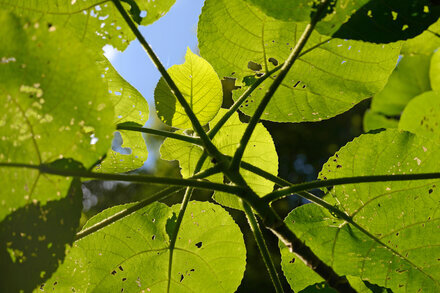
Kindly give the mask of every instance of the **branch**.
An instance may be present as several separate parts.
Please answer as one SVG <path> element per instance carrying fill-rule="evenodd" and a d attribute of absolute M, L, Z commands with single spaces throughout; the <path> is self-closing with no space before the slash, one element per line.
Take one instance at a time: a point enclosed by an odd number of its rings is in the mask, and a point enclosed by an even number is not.
<path fill-rule="evenodd" d="M 182 187 L 169 187 L 161 191 L 148 198 L 141 201 L 113 215 L 87 228 L 82 230 L 76 234 L 75 241 L 77 241 L 89 235 L 94 233 L 111 224 L 139 210 L 146 206 L 147 206 L 155 202 L 163 199 L 169 196 L 174 193 L 183 189 Z"/>
<path fill-rule="evenodd" d="M 99 230 L 135 212 L 152 203 L 163 199 L 178 191 L 184 189 L 180 187 L 169 187 L 165 189 L 146 199 L 141 201 L 134 205 L 124 210 L 119 212 L 100 222 L 77 233 L 75 240 L 78 240 Z M 191 177 L 190 179 L 204 178 L 209 176 L 213 174 L 212 171 L 206 172 L 209 170 L 213 170 L 213 168 L 200 172 Z"/>
<path fill-rule="evenodd" d="M 268 248 L 266 243 L 262 232 L 259 226 L 256 218 L 251 207 L 247 203 L 243 202 L 244 211 L 248 220 L 249 225 L 259 249 L 260 253 L 262 257 L 271 279 L 275 289 L 276 293 L 284 292 L 281 282 Z"/>
<path fill-rule="evenodd" d="M 177 86 L 148 43 L 138 29 L 136 24 L 130 17 L 121 4 L 119 0 L 112 0 L 112 1 L 127 24 L 149 56 L 154 64 L 157 68 L 175 96 L 183 108 L 184 108 L 185 112 L 190 120 L 195 131 L 199 136 L 205 148 L 210 155 L 218 160 L 222 160 L 222 155 L 215 146 L 207 135 L 192 109 Z"/>
<path fill-rule="evenodd" d="M 97 173 L 84 170 L 74 169 L 66 169 L 54 168 L 48 165 L 33 165 L 17 163 L 0 163 L 0 167 L 13 167 L 37 169 L 42 173 L 68 177 L 78 177 L 91 179 L 106 180 L 121 181 L 139 183 L 147 183 L 180 186 L 189 186 L 202 189 L 216 190 L 234 194 L 242 191 L 243 188 L 236 186 L 193 179 L 170 178 L 166 177 L 156 177 L 144 175 L 113 174 L 109 173 Z M 204 177 L 205 177 L 215 174 L 219 172 L 219 166 L 215 166 L 202 172 Z"/>
<path fill-rule="evenodd" d="M 388 175 L 381 175 L 361 176 L 340 178 L 324 180 L 317 180 L 299 184 L 293 185 L 286 188 L 282 188 L 270 193 L 263 197 L 265 202 L 271 202 L 275 200 L 279 199 L 287 195 L 317 188 L 328 187 L 339 185 L 349 184 L 368 183 L 381 182 L 400 181 L 432 179 L 440 179 L 440 173 L 421 173 L 419 174 L 410 174 Z"/>
<path fill-rule="evenodd" d="M 119 124 L 118 126 L 117 124 L 117 130 L 123 130 L 140 132 L 159 136 L 172 138 L 183 141 L 199 145 L 202 145 L 200 138 L 188 136 L 189 135 L 184 135 L 172 132 L 154 129 L 141 127 L 132 126 L 128 126 Z"/>

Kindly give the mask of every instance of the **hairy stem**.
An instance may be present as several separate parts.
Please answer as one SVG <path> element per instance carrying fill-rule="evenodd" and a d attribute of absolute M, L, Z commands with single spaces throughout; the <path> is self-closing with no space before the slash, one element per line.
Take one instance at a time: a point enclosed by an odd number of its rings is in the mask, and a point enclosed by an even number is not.
<path fill-rule="evenodd" d="M 243 206 L 248 222 L 257 244 L 260 252 L 273 284 L 275 289 L 276 293 L 284 292 L 282 286 L 281 282 L 274 263 L 271 256 L 262 232 L 260 228 L 256 218 L 251 207 L 247 203 L 243 202 Z"/>
<path fill-rule="evenodd" d="M 242 137 L 239 145 L 234 155 L 230 165 L 230 170 L 239 170 L 240 163 L 247 145 L 255 128 L 268 104 L 276 91 L 299 56 L 302 50 L 306 44 L 324 10 L 327 6 L 329 2 L 328 0 L 324 0 L 321 4 L 312 20 L 306 27 L 288 58 L 283 65 L 278 75 L 273 82 L 259 104 L 251 118 L 247 127 Z"/>
<path fill-rule="evenodd" d="M 172 132 L 154 129 L 141 127 L 131 126 L 121 125 L 117 125 L 117 130 L 123 130 L 139 132 L 145 133 L 153 135 L 172 138 L 183 141 L 199 145 L 203 145 L 200 139 L 196 137 L 193 137 L 176 133 Z"/>
<path fill-rule="evenodd" d="M 149 56 L 152 61 L 159 71 L 167 84 L 170 87 L 171 91 L 175 96 L 180 104 L 184 108 L 185 112 L 190 120 L 195 131 L 201 139 L 206 150 L 211 156 L 221 161 L 222 155 L 215 146 L 207 135 L 205 131 L 199 121 L 192 109 L 175 83 L 161 62 L 141 33 L 138 29 L 136 24 L 130 17 L 123 7 L 119 0 L 112 0 L 114 4 L 125 21 L 138 40 Z"/>

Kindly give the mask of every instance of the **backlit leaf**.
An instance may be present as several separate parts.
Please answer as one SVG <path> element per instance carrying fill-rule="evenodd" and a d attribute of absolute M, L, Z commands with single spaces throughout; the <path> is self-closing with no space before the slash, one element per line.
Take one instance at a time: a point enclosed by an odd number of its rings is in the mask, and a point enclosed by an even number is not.
<path fill-rule="evenodd" d="M 278 158 L 273 141 L 269 133 L 262 124 L 258 124 L 243 155 L 243 161 L 263 169 L 272 174 L 276 175 L 278 171 Z M 203 152 L 199 146 L 173 139 L 166 139 L 161 148 L 161 158 L 167 160 L 178 160 L 183 177 L 192 176 L 199 158 Z M 238 115 L 234 114 L 225 124 L 215 136 L 213 142 L 222 153 L 232 157 L 246 128 L 246 124 L 241 122 Z M 272 182 L 244 169 L 240 169 L 241 174 L 257 194 L 262 195 L 273 191 L 273 184 Z M 221 192 L 215 192 L 214 199 L 221 204 L 230 207 L 238 209 L 242 209 L 242 205 L 238 198 L 234 195 Z M 221 183 L 225 182 L 223 176 L 217 174 L 208 178 L 213 181 Z M 227 110 L 221 109 L 218 116 L 210 123 L 214 126 Z M 207 159 L 203 167 L 204 170 L 215 165 Z"/>
<path fill-rule="evenodd" d="M 0 162 L 32 164 L 36 165 L 50 162 L 62 158 L 72 158 L 89 168 L 106 152 L 110 145 L 112 128 L 106 121 L 113 121 L 113 107 L 108 99 L 107 88 L 95 63 L 95 56 L 82 44 L 65 31 L 51 31 L 44 22 L 37 23 L 25 21 L 5 12 L 0 12 L 0 34 L 2 38 L 0 70 L 0 100 L 2 109 L 0 113 Z M 71 179 L 39 173 L 33 169 L 2 167 L 0 181 L 2 185 L 0 208 L 0 221 L 9 213 L 24 205 L 39 201 L 43 204 L 50 200 L 58 200 L 66 194 Z M 93 145 L 91 135 L 97 140 Z"/>
<path fill-rule="evenodd" d="M 434 138 L 439 140 L 440 136 L 440 130 L 439 126 L 440 120 L 440 112 L 437 110 L 440 109 L 440 92 L 430 91 L 431 92 L 426 92 L 416 97 L 409 102 L 402 115 L 399 124 L 399 128 L 429 138 Z"/>
<path fill-rule="evenodd" d="M 112 2 L 113 1 L 85 0 L 48 1 L 44 2 L 39 1 L 25 0 L 18 2 L 14 0 L 0 0 L 0 8 L 11 10 L 19 14 L 50 24 L 50 29 L 55 30 L 61 27 L 69 29 L 74 36 L 99 50 L 106 44 L 111 45 L 119 50 L 123 50 L 128 46 L 129 42 L 135 38 L 128 26 Z M 145 25 L 150 24 L 165 14 L 175 2 L 175 0 L 157 0 L 153 1 L 145 0 L 136 1 L 132 0 L 120 0 L 127 11 L 139 13 L 139 15 L 131 15 L 135 19 L 140 18 L 140 24 Z"/>
<path fill-rule="evenodd" d="M 168 292 L 234 292 L 240 283 L 244 271 L 246 252 L 240 229 L 226 211 L 219 206 L 210 203 L 190 202 L 182 222 L 174 251 L 172 266 L 169 274 L 169 240 L 180 205 L 169 207 L 160 203 L 154 203 L 95 233 L 75 242 L 64 263 L 44 287 L 44 291 L 67 292 L 73 289 L 77 292 L 151 292 L 167 292 L 168 281 L 171 280 Z M 125 205 L 108 209 L 92 218 L 86 226 L 92 225 L 129 206 Z"/>
<path fill-rule="evenodd" d="M 420 54 L 431 55 L 436 48 L 440 47 L 440 21 L 438 21 L 433 24 L 424 32 L 418 36 L 414 38 L 407 40 L 403 45 L 401 53 L 404 55 Z"/>
<path fill-rule="evenodd" d="M 437 187 L 439 183 L 438 179 L 370 183 L 366 184 L 350 184 L 334 186 L 327 198 L 333 198 L 339 209 L 349 215 L 364 231 L 331 215 L 328 211 L 312 204 L 305 205 L 292 211 L 286 219 L 288 226 L 324 261 L 340 274 L 358 276 L 371 283 L 390 288 L 394 292 L 436 292 L 440 290 L 439 250 L 440 236 L 438 232 L 438 217 L 437 212 L 440 207 L 440 193 Z M 363 135 L 344 147 L 324 165 L 320 178 L 324 180 L 328 179 L 366 175 L 407 174 L 439 171 L 438 158 L 440 145 L 434 140 L 430 140 L 397 130 L 387 130 L 380 133 Z"/>
<path fill-rule="evenodd" d="M 316 121 L 332 117 L 349 109 L 357 103 L 382 89 L 395 66 L 400 48 L 399 44 L 382 45 L 370 44 L 364 42 L 333 39 L 313 33 L 303 51 L 307 53 L 298 59 L 273 97 L 263 114 L 262 119 L 287 122 Z M 262 65 L 264 72 L 275 67 L 268 59 L 273 58 L 281 63 L 287 58 L 306 25 L 305 23 L 285 22 L 268 17 L 257 9 L 239 0 L 207 0 L 201 14 L 198 31 L 200 54 L 209 61 L 221 77 L 226 76 L 236 77 L 239 83 L 245 77 L 256 73 L 247 67 L 250 61 Z M 246 115 L 251 115 L 274 78 L 268 78 L 251 96 L 241 109 Z M 235 99 L 244 90 L 235 92 Z"/>
<path fill-rule="evenodd" d="M 440 90 L 440 51 L 436 51 L 432 56 L 431 60 L 429 76 L 430 77 L 431 85 L 432 89 L 438 91 Z"/>
<path fill-rule="evenodd" d="M 318 32 L 327 35 L 345 39 L 353 39 L 379 43 L 387 43 L 414 37 L 420 34 L 439 18 L 439 9 L 438 5 L 428 0 L 415 0 L 411 1 L 391 0 L 335 0 L 330 2 L 321 20 L 317 25 Z M 248 2 L 258 6 L 268 15 L 275 18 L 286 21 L 304 21 L 309 22 L 318 6 L 323 1 L 317 0 L 274 0 L 270 1 L 258 0 L 245 0 Z"/>
<path fill-rule="evenodd" d="M 203 126 L 214 118 L 221 106 L 222 102 L 222 88 L 221 83 L 216 73 L 208 62 L 195 54 L 188 48 L 185 58 L 185 63 L 180 65 L 175 65 L 168 69 L 168 72 Z M 157 112 L 160 119 L 165 123 L 173 127 L 187 129 L 191 128 L 191 123 L 183 108 L 179 103 L 162 77 L 156 87 L 154 94 Z"/>
<path fill-rule="evenodd" d="M 114 126 L 121 123 L 132 122 L 142 126 L 148 121 L 148 104 L 144 97 L 131 85 L 127 81 L 121 77 L 108 60 L 104 59 L 100 64 L 104 73 L 104 76 L 108 83 L 108 89 L 110 93 L 110 99 L 115 108 L 115 113 L 113 122 Z M 118 173 L 131 171 L 142 167 L 147 158 L 148 154 L 145 142 L 143 138 L 142 133 L 138 132 L 122 130 L 118 130 L 118 134 L 122 138 L 122 143 L 121 147 L 127 151 L 123 154 L 116 150 L 110 149 L 105 159 L 100 165 L 95 168 L 96 171 L 105 172 L 111 172 Z"/>

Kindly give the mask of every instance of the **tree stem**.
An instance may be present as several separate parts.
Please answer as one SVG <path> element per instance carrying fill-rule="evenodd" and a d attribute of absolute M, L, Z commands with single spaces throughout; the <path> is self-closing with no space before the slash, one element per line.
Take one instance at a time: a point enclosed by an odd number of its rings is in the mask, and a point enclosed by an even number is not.
<path fill-rule="evenodd" d="M 121 125 L 117 125 L 117 130 L 123 130 L 139 132 L 145 133 L 153 135 L 172 138 L 183 141 L 199 145 L 202 145 L 200 138 L 184 135 L 173 132 L 166 131 L 148 128 L 131 126 Z"/>

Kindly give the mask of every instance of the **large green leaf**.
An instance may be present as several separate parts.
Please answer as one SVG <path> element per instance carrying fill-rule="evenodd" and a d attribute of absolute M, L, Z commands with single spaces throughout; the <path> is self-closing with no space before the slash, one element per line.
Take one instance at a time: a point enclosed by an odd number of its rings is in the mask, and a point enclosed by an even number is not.
<path fill-rule="evenodd" d="M 278 158 L 272 138 L 270 134 L 262 124 L 258 124 L 250 139 L 248 146 L 245 151 L 243 157 L 243 161 L 259 167 L 272 174 L 276 175 L 278 171 Z M 161 158 L 167 160 L 178 160 L 183 177 L 192 176 L 196 165 L 203 152 L 199 146 L 173 139 L 166 139 L 161 147 Z M 219 131 L 214 138 L 213 142 L 222 153 L 232 157 L 246 128 L 246 124 L 242 123 L 239 118 L 238 114 L 234 114 Z M 269 193 L 273 190 L 273 183 L 247 170 L 241 169 L 240 172 L 244 178 L 257 194 L 262 195 Z M 220 192 L 215 192 L 214 198 L 218 202 L 226 206 L 241 209 L 242 205 L 238 198 L 233 195 Z M 222 184 L 224 180 L 223 176 L 217 174 L 208 179 Z M 226 110 L 221 109 L 218 116 L 210 124 L 215 125 L 221 117 L 225 114 Z M 207 159 L 203 167 L 205 169 L 214 165 Z"/>
<path fill-rule="evenodd" d="M 43 22 L 35 23 L 25 21 L 5 12 L 0 12 L 0 34 L 2 38 L 0 72 L 0 98 L 2 110 L 0 112 L 0 162 L 35 164 L 48 163 L 60 158 L 72 158 L 89 167 L 106 153 L 111 141 L 112 126 L 105 122 L 113 120 L 113 107 L 108 99 L 107 88 L 95 63 L 95 56 L 82 44 L 65 31 L 53 31 Z M 0 220 L 20 206 L 38 201 L 43 204 L 47 201 L 58 199 L 65 195 L 70 183 L 69 179 L 40 173 L 36 170 L 20 168 L 7 168 L 1 167 L 0 182 L 2 186 L 0 206 Z M 91 145 L 91 134 L 99 140 Z"/>
<path fill-rule="evenodd" d="M 25 15 L 33 19 L 43 21 L 51 24 L 51 28 L 65 27 L 72 31 L 74 36 L 92 46 L 99 49 L 108 44 L 120 50 L 124 50 L 131 40 L 135 38 L 128 26 L 115 7 L 111 0 L 104 1 L 96 0 L 47 1 L 43 2 L 39 1 L 25 0 L 18 2 L 14 0 L 0 0 L 0 7 L 14 11 L 20 14 Z M 139 21 L 143 25 L 148 25 L 163 16 L 171 7 L 176 0 L 157 0 L 153 1 L 145 0 L 138 1 L 130 0 L 121 0 L 123 5 L 131 14 L 134 19 Z"/>
<path fill-rule="evenodd" d="M 122 78 L 106 58 L 100 64 L 103 69 L 104 76 L 108 83 L 108 87 L 110 95 L 110 99 L 115 108 L 114 122 L 115 128 L 117 124 L 130 122 L 138 124 L 142 126 L 148 121 L 148 104 L 144 97 L 131 85 L 124 79 Z M 97 171 L 106 172 L 113 172 L 117 173 L 130 171 L 142 167 L 147 158 L 148 154 L 145 142 L 141 133 L 132 131 L 118 130 L 119 134 L 121 135 L 122 143 L 121 147 L 128 151 L 123 154 L 112 149 L 108 152 L 104 161 L 94 169 Z"/>
<path fill-rule="evenodd" d="M 410 101 L 402 114 L 399 124 L 399 128 L 429 138 L 436 138 L 438 141 L 440 137 L 439 125 L 440 121 L 440 112 L 438 111 L 440 108 L 440 92 L 431 91 L 422 94 Z"/>
<path fill-rule="evenodd" d="M 222 88 L 220 80 L 212 67 L 207 61 L 193 53 L 188 49 L 185 58 L 185 63 L 180 65 L 175 65 L 168 69 L 168 72 L 203 126 L 215 117 L 221 106 L 222 102 Z M 182 106 L 178 102 L 175 96 L 162 77 L 156 87 L 154 94 L 157 112 L 160 119 L 168 125 L 178 128 L 189 129 L 192 125 Z"/>
<path fill-rule="evenodd" d="M 69 292 L 73 289 L 77 292 L 207 292 L 234 292 L 240 283 L 245 267 L 246 252 L 242 235 L 239 228 L 227 212 L 217 205 L 199 202 L 190 202 L 182 222 L 175 247 L 172 268 L 169 267 L 169 243 L 176 215 L 179 211 L 180 205 L 176 205 L 170 208 L 160 203 L 154 203 L 95 233 L 75 242 L 63 265 L 43 287 L 44 291 Z M 87 223 L 86 228 L 129 206 L 125 205 L 111 208 L 94 217 Z M 171 285 L 167 291 L 168 280 Z"/>
<path fill-rule="evenodd" d="M 332 39 L 313 33 L 304 50 L 311 50 L 297 60 L 282 84 L 273 97 L 262 117 L 267 120 L 296 122 L 307 121 L 317 121 L 332 117 L 349 109 L 357 103 L 382 89 L 395 66 L 400 48 L 400 44 L 378 45 L 355 41 Z M 236 77 L 240 83 L 244 77 L 256 73 L 247 67 L 250 61 L 261 65 L 264 71 L 275 66 L 268 60 L 273 57 L 280 63 L 286 59 L 305 27 L 306 23 L 285 22 L 270 18 L 258 10 L 239 0 L 207 0 L 201 14 L 198 30 L 200 52 L 213 66 L 219 75 Z M 269 78 L 252 95 L 240 110 L 251 116 L 273 79 Z M 234 95 L 242 93 L 243 89 Z"/>
<path fill-rule="evenodd" d="M 79 179 L 75 179 L 66 197 L 58 200 L 49 201 L 44 205 L 30 203 L 16 210 L 5 218 L 0 224 L 0 262 L 2 266 L 2 272 L 0 276 L 0 292 L 29 292 L 48 279 L 65 258 L 66 244 L 70 244 L 74 241 L 74 237 L 78 227 L 82 209 L 82 198 L 81 185 Z"/>
<path fill-rule="evenodd" d="M 429 0 L 415 0 L 411 1 L 391 0 L 336 0 L 331 2 L 325 14 L 317 26 L 317 30 L 323 34 L 345 39 L 351 39 L 362 40 L 371 42 L 386 43 L 411 38 L 420 34 L 434 22 L 436 21 L 439 15 L 439 8 Z M 268 15 L 275 18 L 286 21 L 310 21 L 311 17 L 315 11 L 317 6 L 322 1 L 312 0 L 273 0 L 269 1 L 259 0 L 246 0 L 262 9 Z"/>
<path fill-rule="evenodd" d="M 340 219 L 336 218 L 326 210 L 312 204 L 306 205 L 296 209 L 286 218 L 286 223 L 323 260 L 341 274 L 357 276 L 371 283 L 390 288 L 395 292 L 438 292 L 440 288 L 440 271 L 438 256 L 440 252 L 440 235 L 438 231 L 438 211 L 440 207 L 440 192 L 438 188 L 439 180 L 415 180 L 411 181 L 382 182 L 363 184 L 350 184 L 333 187 L 326 198 L 353 219 L 364 231 Z M 380 133 L 363 135 L 344 147 L 324 165 L 320 178 L 327 179 L 366 175 L 407 174 L 439 171 L 439 144 L 434 140 L 430 140 L 397 130 L 387 130 Z"/>

